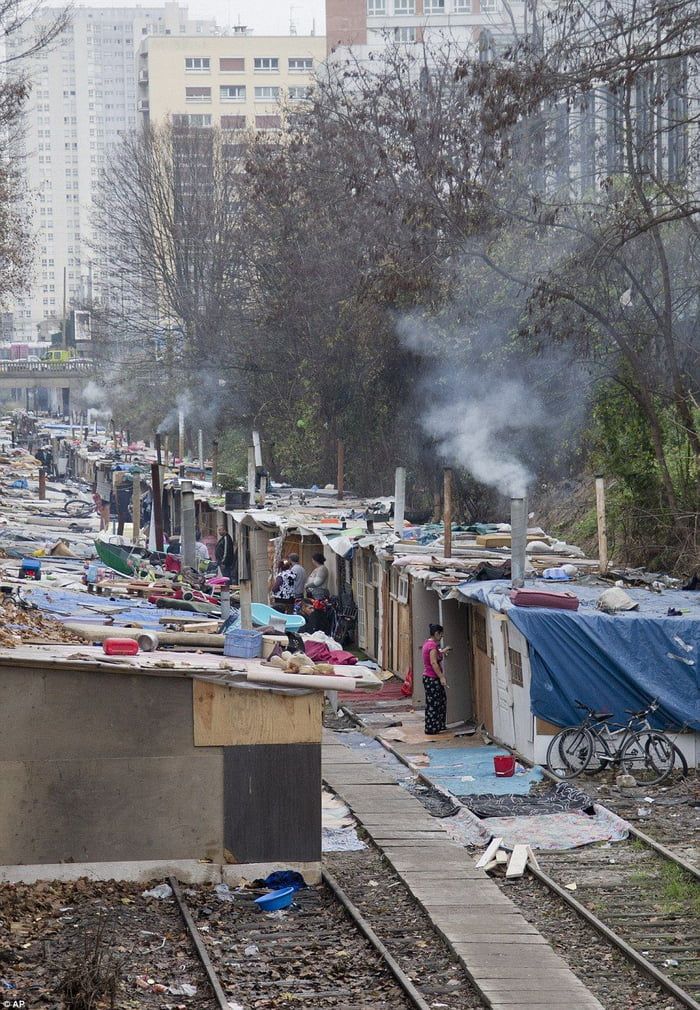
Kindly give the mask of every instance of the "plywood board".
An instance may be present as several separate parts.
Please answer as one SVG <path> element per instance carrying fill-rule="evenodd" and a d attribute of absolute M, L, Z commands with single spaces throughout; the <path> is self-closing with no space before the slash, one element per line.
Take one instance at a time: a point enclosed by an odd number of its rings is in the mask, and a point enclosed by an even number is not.
<path fill-rule="evenodd" d="M 268 861 L 277 862 L 315 862 L 321 860 L 321 802 L 320 747 L 317 743 L 231 747 L 224 748 L 224 839 L 227 861 L 239 863 Z"/>
<path fill-rule="evenodd" d="M 322 716 L 323 696 L 320 692 L 291 696 L 268 692 L 250 691 L 194 679 L 192 683 L 195 746 L 237 746 L 306 743 L 320 744 Z"/>

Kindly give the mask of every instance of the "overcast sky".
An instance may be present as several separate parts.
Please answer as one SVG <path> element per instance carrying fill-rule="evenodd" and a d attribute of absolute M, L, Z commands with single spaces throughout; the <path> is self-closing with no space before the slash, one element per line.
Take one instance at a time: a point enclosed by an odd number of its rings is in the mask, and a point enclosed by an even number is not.
<path fill-rule="evenodd" d="M 325 30 L 324 18 L 325 8 L 325 0 L 297 0 L 291 3 L 286 0 L 189 0 L 189 8 L 192 15 L 214 16 L 222 26 L 240 22 L 253 29 L 256 34 L 289 34 L 290 24 L 290 16 L 294 21 L 297 34 L 309 34 L 315 18 L 317 34 L 322 35 Z"/>
<path fill-rule="evenodd" d="M 221 27 L 242 23 L 253 29 L 255 34 L 279 34 L 286 35 L 290 33 L 290 17 L 294 22 L 297 34 L 309 34 L 315 21 L 316 34 L 321 35 L 325 33 L 325 0 L 276 0 L 178 0 L 181 4 L 188 7 L 192 17 L 214 17 Z M 78 6 L 137 6 L 136 1 L 126 0 L 88 0 L 84 3 L 78 0 Z M 157 4 L 163 0 L 141 0 L 141 6 Z"/>

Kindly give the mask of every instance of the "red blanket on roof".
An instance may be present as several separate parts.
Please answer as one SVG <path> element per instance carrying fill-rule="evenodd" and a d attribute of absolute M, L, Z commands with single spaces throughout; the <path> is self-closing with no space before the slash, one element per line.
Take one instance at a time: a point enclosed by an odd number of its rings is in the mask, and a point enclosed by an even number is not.
<path fill-rule="evenodd" d="M 327 663 L 335 665 L 355 665 L 357 662 L 357 657 L 350 653 L 342 650 L 336 651 L 331 651 L 325 643 L 308 640 L 304 643 L 306 655 L 310 657 L 315 663 Z"/>

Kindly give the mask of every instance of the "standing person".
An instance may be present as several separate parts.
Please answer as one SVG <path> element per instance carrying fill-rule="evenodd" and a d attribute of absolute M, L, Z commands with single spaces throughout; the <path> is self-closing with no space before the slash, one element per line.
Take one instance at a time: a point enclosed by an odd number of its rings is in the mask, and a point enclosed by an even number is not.
<path fill-rule="evenodd" d="M 294 574 L 294 595 L 295 599 L 302 599 L 307 580 L 307 574 L 304 568 L 299 562 L 299 555 L 295 553 L 291 553 L 288 558 L 291 565 L 291 570 Z"/>
<path fill-rule="evenodd" d="M 282 559 L 279 566 L 278 573 L 271 586 L 271 594 L 273 606 L 277 609 L 285 613 L 292 612 L 295 597 L 294 593 L 295 577 L 292 567 L 288 559 Z"/>
<path fill-rule="evenodd" d="M 237 581 L 237 574 L 234 570 L 236 566 L 235 547 L 234 542 L 232 538 L 225 527 L 221 526 L 217 530 L 219 538 L 215 546 L 215 559 L 219 567 L 221 576 L 229 579 L 232 584 Z"/>
<path fill-rule="evenodd" d="M 100 530 L 108 530 L 110 521 L 110 501 L 112 490 L 112 484 L 111 479 L 107 477 L 104 469 L 98 469 L 95 490 L 96 494 L 99 498 Z"/>
<path fill-rule="evenodd" d="M 425 693 L 425 735 L 434 735 L 444 732 L 446 728 L 447 699 L 446 694 L 446 680 L 443 670 L 443 657 L 448 650 L 440 647 L 444 627 L 438 624 L 429 624 L 429 635 L 422 647 L 423 669 L 423 682 Z"/>
<path fill-rule="evenodd" d="M 201 531 L 197 528 L 195 535 L 195 552 L 196 566 L 200 571 L 203 566 L 208 566 L 211 562 L 209 551 L 206 545 L 201 538 Z"/>
<path fill-rule="evenodd" d="M 322 553 L 318 552 L 311 555 L 315 565 L 306 582 L 305 590 L 313 599 L 321 599 L 328 596 L 327 586 L 329 575 L 328 569 L 325 563 L 325 558 Z"/>

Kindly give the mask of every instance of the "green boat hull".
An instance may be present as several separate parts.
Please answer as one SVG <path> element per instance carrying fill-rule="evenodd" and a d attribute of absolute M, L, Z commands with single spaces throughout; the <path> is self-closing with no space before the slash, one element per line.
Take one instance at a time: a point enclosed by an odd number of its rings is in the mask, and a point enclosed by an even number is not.
<path fill-rule="evenodd" d="M 133 567 L 129 565 L 129 560 L 134 561 L 141 558 L 147 553 L 143 549 L 113 544 L 97 539 L 95 543 L 95 550 L 100 560 L 105 566 L 118 573 L 127 577 L 134 577 L 135 573 Z"/>

